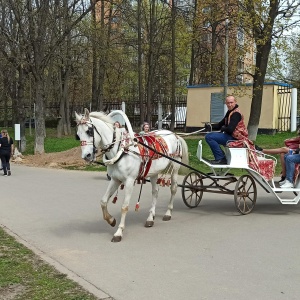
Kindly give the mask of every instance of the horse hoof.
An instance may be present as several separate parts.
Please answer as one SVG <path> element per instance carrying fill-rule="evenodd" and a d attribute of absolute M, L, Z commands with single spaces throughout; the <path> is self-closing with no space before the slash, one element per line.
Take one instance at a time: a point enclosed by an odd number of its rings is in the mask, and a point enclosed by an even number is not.
<path fill-rule="evenodd" d="M 110 227 L 115 227 L 116 223 L 116 219 L 114 217 L 114 219 L 110 225 L 112 226 Z"/>
<path fill-rule="evenodd" d="M 112 242 L 120 242 L 122 240 L 122 236 L 113 236 L 113 237 L 111 241 Z"/>
<path fill-rule="evenodd" d="M 154 222 L 152 221 L 146 221 L 145 226 L 146 227 L 153 227 L 154 226 Z"/>
<path fill-rule="evenodd" d="M 168 221 L 171 220 L 171 216 L 167 215 L 165 215 L 162 220 L 164 221 Z"/>

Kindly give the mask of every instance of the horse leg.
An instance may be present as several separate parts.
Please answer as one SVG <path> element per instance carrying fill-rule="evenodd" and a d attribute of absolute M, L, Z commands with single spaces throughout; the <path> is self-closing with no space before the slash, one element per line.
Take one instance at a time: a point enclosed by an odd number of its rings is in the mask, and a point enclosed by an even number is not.
<path fill-rule="evenodd" d="M 125 195 L 123 204 L 121 210 L 121 219 L 119 224 L 118 229 L 114 235 L 111 241 L 112 242 L 120 242 L 122 239 L 123 233 L 125 226 L 125 221 L 126 217 L 129 207 L 129 203 L 132 195 L 134 183 L 134 180 L 127 180 L 125 184 Z"/>
<path fill-rule="evenodd" d="M 173 207 L 174 198 L 177 191 L 177 185 L 178 169 L 176 168 L 175 170 L 175 167 L 171 175 L 171 188 L 170 186 L 171 194 L 170 200 L 169 202 L 167 211 L 164 216 L 163 219 L 163 221 L 169 221 L 171 218 Z"/>
<path fill-rule="evenodd" d="M 149 212 L 149 215 L 146 221 L 145 226 L 146 227 L 153 227 L 154 223 L 155 215 L 155 211 L 158 195 L 158 186 L 157 181 L 158 175 L 151 177 L 150 179 L 152 187 L 152 205 Z"/>
<path fill-rule="evenodd" d="M 112 178 L 106 191 L 104 195 L 101 200 L 101 206 L 103 215 L 103 219 L 107 221 L 107 223 L 113 227 L 116 225 L 116 221 L 115 218 L 110 215 L 107 208 L 108 201 L 112 195 L 113 195 L 120 185 L 121 182 L 116 180 Z"/>

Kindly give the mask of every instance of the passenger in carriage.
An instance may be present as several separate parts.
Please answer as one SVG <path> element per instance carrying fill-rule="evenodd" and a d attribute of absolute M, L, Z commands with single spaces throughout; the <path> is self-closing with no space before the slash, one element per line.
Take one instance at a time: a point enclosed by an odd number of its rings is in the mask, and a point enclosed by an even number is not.
<path fill-rule="evenodd" d="M 284 157 L 284 159 L 286 167 L 286 179 L 281 186 L 281 188 L 293 188 L 294 186 L 293 182 L 295 170 L 295 165 L 299 163 L 300 163 L 300 154 L 287 154 Z M 299 151 L 297 152 L 299 153 Z"/>
<path fill-rule="evenodd" d="M 113 126 L 117 128 L 121 128 L 121 125 L 119 121 L 115 121 L 117 122 L 114 122 Z"/>
<path fill-rule="evenodd" d="M 271 149 L 264 149 L 256 145 L 255 146 L 256 150 L 264 153 L 265 154 L 271 154 L 269 155 L 279 154 L 280 156 L 281 168 L 282 168 L 281 173 L 281 178 L 279 182 L 278 181 L 279 185 L 281 185 L 285 183 L 286 175 L 286 167 L 285 158 L 286 154 L 288 154 L 290 150 L 294 153 L 292 154 L 297 154 L 299 153 L 300 143 L 300 128 L 298 128 L 298 136 L 288 139 L 287 138 L 284 142 L 285 146 L 279 148 Z"/>
<path fill-rule="evenodd" d="M 228 109 L 228 110 L 224 118 L 220 122 L 216 124 L 212 124 L 206 123 L 205 126 L 206 131 L 219 130 L 222 132 L 210 132 L 206 134 L 205 139 L 212 151 L 215 158 L 216 159 L 211 161 L 212 164 L 227 164 L 227 162 L 224 151 L 221 149 L 220 145 L 225 146 L 229 140 L 243 140 L 248 139 L 248 132 L 245 125 L 243 116 L 240 110 L 236 100 L 234 96 L 228 96 L 225 103 Z"/>
<path fill-rule="evenodd" d="M 139 134 L 141 135 L 148 134 L 150 131 L 150 127 L 149 123 L 145 122 L 144 123 L 141 128 L 141 130 Z"/>

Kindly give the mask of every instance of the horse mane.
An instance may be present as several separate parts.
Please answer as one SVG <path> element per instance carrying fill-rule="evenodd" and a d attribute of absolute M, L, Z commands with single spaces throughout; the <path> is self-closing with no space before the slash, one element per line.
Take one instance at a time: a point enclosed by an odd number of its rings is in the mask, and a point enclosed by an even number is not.
<path fill-rule="evenodd" d="M 102 121 L 109 125 L 113 126 L 114 121 L 113 120 L 112 118 L 105 113 L 101 111 L 99 112 L 90 112 L 90 117 L 93 117 Z"/>
<path fill-rule="evenodd" d="M 92 117 L 102 121 L 108 125 L 112 130 L 113 128 L 114 120 L 108 115 L 105 113 L 101 111 L 99 112 L 90 112 L 90 117 Z M 121 136 L 121 134 L 120 130 L 116 130 L 116 139 L 119 140 Z"/>

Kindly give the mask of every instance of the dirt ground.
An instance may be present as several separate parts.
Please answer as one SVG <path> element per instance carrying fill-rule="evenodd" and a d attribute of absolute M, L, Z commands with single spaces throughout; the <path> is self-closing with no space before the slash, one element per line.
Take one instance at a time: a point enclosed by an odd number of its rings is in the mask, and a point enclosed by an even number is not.
<path fill-rule="evenodd" d="M 17 157 L 12 159 L 13 162 L 20 164 L 39 167 L 62 168 L 68 167 L 69 166 L 73 166 L 82 167 L 86 165 L 86 163 L 81 157 L 81 147 L 77 147 L 66 151 L 53 153 L 47 153 L 35 155 L 30 155 Z"/>

